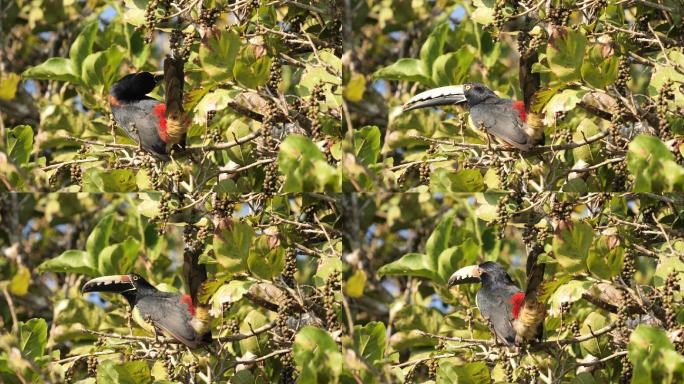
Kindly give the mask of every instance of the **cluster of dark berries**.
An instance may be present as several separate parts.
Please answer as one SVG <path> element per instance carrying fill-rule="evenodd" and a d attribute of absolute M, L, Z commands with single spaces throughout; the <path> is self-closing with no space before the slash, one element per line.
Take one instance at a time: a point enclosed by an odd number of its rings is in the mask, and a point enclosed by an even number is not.
<path fill-rule="evenodd" d="M 282 273 L 283 280 L 287 286 L 293 288 L 295 284 L 295 275 L 297 271 L 297 266 L 296 253 L 293 247 L 289 247 L 285 253 L 284 266 Z"/>
<path fill-rule="evenodd" d="M 570 9 L 562 6 L 561 4 L 557 6 L 552 6 L 550 10 L 547 18 L 550 23 L 556 25 L 560 26 L 565 25 L 568 23 L 571 13 Z"/>
<path fill-rule="evenodd" d="M 677 325 L 676 316 L 677 318 L 677 312 L 675 306 L 675 292 L 679 291 L 679 284 L 676 277 L 678 275 L 674 272 L 670 272 L 667 277 L 663 289 L 663 308 L 665 312 L 666 318 L 666 328 L 669 330 L 673 330 Z"/>
<path fill-rule="evenodd" d="M 324 306 L 326 314 L 326 327 L 328 331 L 333 331 L 338 328 L 335 297 L 335 292 L 339 290 L 341 285 L 341 277 L 339 272 L 333 272 L 328 277 L 324 288 L 323 297 Z"/>
<path fill-rule="evenodd" d="M 278 331 L 278 335 L 280 339 L 284 341 L 289 342 L 294 335 L 295 332 L 288 325 L 288 319 L 290 315 L 294 312 L 295 303 L 294 299 L 289 295 L 285 295 L 279 304 L 278 309 L 278 314 L 275 323 L 276 328 Z"/>
<path fill-rule="evenodd" d="M 278 165 L 276 161 L 274 161 L 269 163 L 264 166 L 264 172 L 263 193 L 268 196 L 273 196 L 277 192 L 278 188 Z"/>
<path fill-rule="evenodd" d="M 428 379 L 433 381 L 436 380 L 437 376 L 438 360 L 436 359 L 432 359 L 428 364 Z"/>
<path fill-rule="evenodd" d="M 77 163 L 75 163 L 70 165 L 70 174 L 72 182 L 75 184 L 81 185 L 83 181 L 82 178 L 82 170 L 81 166 Z"/>
<path fill-rule="evenodd" d="M 240 20 L 243 24 L 250 20 L 252 15 L 253 11 L 258 8 L 259 4 L 259 0 L 253 0 L 249 1 L 245 4 L 241 13 Z"/>
<path fill-rule="evenodd" d="M 288 352 L 280 355 L 280 361 L 283 366 L 278 383 L 279 384 L 295 384 L 295 368 L 293 360 L 292 353 Z"/>
<path fill-rule="evenodd" d="M 274 94 L 277 94 L 279 85 L 282 80 L 281 69 L 281 65 L 277 59 L 272 62 L 270 69 L 269 79 L 267 84 L 267 88 Z"/>
<path fill-rule="evenodd" d="M 491 221 L 490 221 L 488 225 L 493 226 L 498 226 L 498 230 L 497 237 L 500 240 L 504 238 L 504 233 L 507 225 L 510 219 L 509 204 L 517 206 L 520 202 L 522 198 L 522 194 L 515 191 L 511 191 L 505 195 L 498 201 L 497 208 L 497 217 Z"/>
<path fill-rule="evenodd" d="M 626 190 L 626 185 L 628 181 L 628 174 L 626 162 L 627 161 L 623 161 L 615 163 L 608 164 L 608 169 L 612 169 L 614 175 L 613 184 L 612 182 L 613 191 L 622 191 Z"/>
<path fill-rule="evenodd" d="M 414 170 L 416 166 L 416 164 L 412 164 L 408 166 L 407 166 L 404 172 L 399 175 L 397 179 L 397 186 L 402 189 L 405 187 L 406 181 L 410 175 Z"/>
<path fill-rule="evenodd" d="M 160 0 L 151 0 L 147 5 L 144 16 L 145 18 L 145 22 L 143 26 L 139 26 L 138 30 L 146 29 L 147 33 L 144 40 L 146 44 L 150 44 L 152 41 L 152 34 L 155 26 L 157 22 L 156 10 L 160 3 Z"/>
<path fill-rule="evenodd" d="M 199 24 L 205 28 L 214 26 L 222 11 L 218 8 L 203 8 L 200 13 L 199 20 Z"/>
<path fill-rule="evenodd" d="M 546 239 L 550 232 L 548 227 L 539 228 L 535 226 L 533 222 L 528 222 L 523 231 L 523 241 L 527 246 L 529 250 L 528 257 L 533 256 L 537 256 L 543 252 Z M 534 198 L 531 200 L 535 200 Z"/>
<path fill-rule="evenodd" d="M 627 356 L 626 355 L 621 357 L 621 370 L 619 382 L 621 384 L 628 384 L 632 382 L 632 365 L 629 361 Z"/>
<path fill-rule="evenodd" d="M 217 199 L 214 204 L 212 210 L 213 215 L 219 218 L 224 218 L 232 216 L 234 212 L 235 208 L 235 201 L 225 198 L 227 199 Z"/>
<path fill-rule="evenodd" d="M 569 201 L 564 201 L 556 200 L 552 206 L 550 216 L 557 220 L 568 220 L 574 208 L 574 203 Z"/>
<path fill-rule="evenodd" d="M 261 130 L 263 146 L 267 152 L 272 152 L 276 151 L 277 147 L 275 140 L 273 138 L 273 130 L 275 127 L 276 109 L 272 102 L 268 101 L 266 105 L 264 110 Z"/>
<path fill-rule="evenodd" d="M 630 285 L 636 271 L 635 262 L 636 257 L 634 254 L 634 252 L 628 249 L 625 253 L 623 261 L 623 269 L 621 273 L 621 277 L 625 283 L 625 284 Z"/>
<path fill-rule="evenodd" d="M 497 32 L 501 30 L 508 18 L 504 13 L 504 11 L 506 4 L 506 0 L 497 0 L 495 4 L 494 13 L 494 20 L 493 24 Z M 495 43 L 499 40 L 498 33 L 492 34 L 492 39 Z"/>
<path fill-rule="evenodd" d="M 166 225 L 171 215 L 171 208 L 169 204 L 171 195 L 168 191 L 162 192 L 159 204 L 159 214 L 157 217 L 157 221 L 161 224 L 159 230 L 159 235 L 163 235 L 166 229 Z"/>
<path fill-rule="evenodd" d="M 659 121 L 659 136 L 664 140 L 668 140 L 673 137 L 670 128 L 667 117 L 668 109 L 668 101 L 673 100 L 674 98 L 674 92 L 672 88 L 672 82 L 669 80 L 667 80 L 660 89 L 657 101 L 656 109 Z"/>
<path fill-rule="evenodd" d="M 320 109 L 319 102 L 324 99 L 323 91 L 321 83 L 317 83 L 312 90 L 307 113 L 307 116 L 311 122 L 311 136 L 313 140 L 319 140 L 321 133 L 321 123 L 319 117 L 319 113 Z"/>
<path fill-rule="evenodd" d="M 184 228 L 183 234 L 184 236 L 184 245 L 185 243 L 184 252 L 187 254 L 195 254 L 199 252 L 203 249 L 204 242 L 204 238 L 206 238 L 206 227 L 202 228 L 204 234 L 202 239 L 199 235 L 200 229 L 196 225 L 189 223 Z"/>
<path fill-rule="evenodd" d="M 570 325 L 570 331 L 573 335 L 574 337 L 578 337 L 581 335 L 580 332 L 580 328 L 579 321 L 577 320 L 573 320 Z"/>
<path fill-rule="evenodd" d="M 624 56 L 620 58 L 618 69 L 618 77 L 615 83 L 617 89 L 622 95 L 627 91 L 629 82 L 631 81 L 631 77 L 630 64 L 629 59 Z"/>
<path fill-rule="evenodd" d="M 174 57 L 181 58 L 186 62 L 189 58 L 191 51 L 192 44 L 195 36 L 193 31 L 184 32 L 178 29 L 174 29 L 171 33 L 169 40 L 170 44 L 170 48 L 173 53 Z"/>
<path fill-rule="evenodd" d="M 87 357 L 87 366 L 88 374 L 91 376 L 95 376 L 97 372 L 97 368 L 98 362 L 97 357 L 93 355 L 91 355 Z"/>
<path fill-rule="evenodd" d="M 423 185 L 428 185 L 429 183 L 431 171 L 429 162 L 422 162 L 419 167 L 419 171 L 420 183 Z"/>

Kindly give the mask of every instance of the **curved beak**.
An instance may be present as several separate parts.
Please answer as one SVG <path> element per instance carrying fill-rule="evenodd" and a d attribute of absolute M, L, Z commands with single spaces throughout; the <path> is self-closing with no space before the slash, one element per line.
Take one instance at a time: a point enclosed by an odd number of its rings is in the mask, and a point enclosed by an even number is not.
<path fill-rule="evenodd" d="M 110 276 L 106 276 L 93 279 L 85 283 L 81 291 L 82 293 L 93 292 L 108 292 L 121 293 L 136 290 L 135 286 L 132 284 L 131 279 L 128 275 L 114 275 Z"/>
<path fill-rule="evenodd" d="M 464 85 L 452 85 L 433 89 L 420 93 L 412 98 L 402 106 L 404 112 L 416 109 L 430 107 L 446 105 L 453 105 L 465 102 L 467 99 L 464 93 Z"/>
<path fill-rule="evenodd" d="M 448 281 L 448 287 L 451 287 L 455 285 L 480 282 L 481 270 L 478 265 L 473 265 L 471 266 L 463 267 L 452 274 Z"/>

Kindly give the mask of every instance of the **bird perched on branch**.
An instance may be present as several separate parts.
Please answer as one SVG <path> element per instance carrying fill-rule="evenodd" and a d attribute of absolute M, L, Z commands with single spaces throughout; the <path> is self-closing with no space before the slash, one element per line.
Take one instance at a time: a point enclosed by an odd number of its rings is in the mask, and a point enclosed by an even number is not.
<path fill-rule="evenodd" d="M 476 294 L 476 303 L 481 315 L 491 323 L 491 328 L 498 341 L 508 345 L 516 345 L 526 341 L 541 339 L 543 331 L 543 323 L 546 313 L 545 305 L 538 300 L 540 292 L 540 286 L 544 273 L 544 264 L 535 264 L 528 276 L 527 288 L 524 293 L 517 287 L 503 267 L 499 263 L 489 261 L 478 265 L 468 266 L 460 269 L 451 276 L 448 282 L 449 287 L 459 284 L 481 282 L 482 286 Z"/>
<path fill-rule="evenodd" d="M 481 83 L 468 83 L 466 84 L 449 86 L 432 89 L 421 93 L 413 97 L 403 105 L 403 112 L 421 108 L 450 105 L 466 104 L 470 112 L 470 118 L 475 127 L 483 127 L 487 134 L 493 137 L 505 146 L 517 148 L 522 151 L 529 151 L 532 147 L 543 143 L 543 124 L 541 118 L 538 114 L 531 114 L 523 101 L 515 101 L 500 98 L 492 91 Z"/>
<path fill-rule="evenodd" d="M 187 295 L 159 291 L 142 277 L 134 273 L 124 275 L 117 275 L 100 277 L 88 281 L 82 288 L 82 292 L 110 292 L 122 294 L 130 304 L 133 319 L 145 330 L 156 335 L 159 330 L 166 336 L 176 340 L 191 348 L 196 348 L 201 345 L 211 343 L 211 334 L 210 330 L 211 320 L 209 313 L 206 307 L 199 305 L 195 306 L 191 297 Z"/>
<path fill-rule="evenodd" d="M 183 146 L 189 125 L 189 120 L 183 110 L 183 62 L 172 58 L 167 58 L 164 63 L 164 75 L 147 72 L 140 72 L 127 75 L 112 85 L 109 94 L 109 102 L 115 120 L 124 130 L 128 136 L 139 144 L 142 149 L 164 160 L 168 160 L 172 146 L 179 144 Z M 164 78 L 166 94 L 166 99 L 164 103 L 147 96 L 158 84 Z"/>

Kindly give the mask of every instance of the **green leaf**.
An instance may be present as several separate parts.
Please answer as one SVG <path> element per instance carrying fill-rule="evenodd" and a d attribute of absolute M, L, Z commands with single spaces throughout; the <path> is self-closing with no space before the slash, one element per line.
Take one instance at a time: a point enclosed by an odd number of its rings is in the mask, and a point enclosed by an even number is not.
<path fill-rule="evenodd" d="M 236 81 L 247 88 L 256 88 L 261 85 L 264 85 L 268 80 L 270 72 L 271 58 L 266 55 L 256 58 L 255 53 L 256 48 L 250 45 L 250 46 L 243 46 L 233 68 L 233 75 Z M 221 69 L 225 71 L 225 68 Z"/>
<path fill-rule="evenodd" d="M 31 127 L 27 125 L 21 125 L 9 130 L 7 136 L 7 147 L 9 156 L 18 166 L 25 164 L 29 161 L 33 145 L 33 131 Z"/>
<path fill-rule="evenodd" d="M 425 247 L 426 252 L 434 262 L 430 265 L 436 270 L 437 265 L 436 261 L 440 254 L 449 247 L 449 243 L 451 238 L 451 234 L 453 226 L 454 216 L 453 212 L 449 212 L 444 215 L 427 240 Z"/>
<path fill-rule="evenodd" d="M 92 276 L 97 276 L 98 272 L 88 253 L 80 250 L 67 250 L 59 256 L 45 261 L 38 266 L 38 272 L 43 273 L 48 271 L 53 272 L 65 272 L 81 274 Z"/>
<path fill-rule="evenodd" d="M 100 92 L 108 88 L 113 82 L 118 73 L 116 69 L 119 68 L 121 62 L 124 56 L 124 51 L 119 46 L 113 45 L 106 50 L 88 55 L 83 62 L 82 67 L 82 77 L 84 84 L 91 88 L 95 88 Z"/>
<path fill-rule="evenodd" d="M 11 293 L 18 296 L 23 296 L 27 294 L 31 279 L 31 273 L 29 269 L 24 266 L 20 266 L 16 273 L 12 277 L 9 288 Z"/>
<path fill-rule="evenodd" d="M 447 384 L 451 383 L 466 384 L 486 384 L 491 382 L 490 371 L 485 362 L 477 362 L 460 365 L 456 365 L 452 362 L 447 360 L 440 362 L 437 371 L 437 384 Z"/>
<path fill-rule="evenodd" d="M 583 294 L 590 288 L 592 283 L 588 281 L 572 280 L 559 286 L 552 294 L 550 300 L 551 314 L 556 315 L 560 313 L 560 309 L 563 303 L 573 303 L 581 299 Z M 548 288 L 546 284 L 544 288 Z"/>
<path fill-rule="evenodd" d="M 471 65 L 475 57 L 470 48 L 465 46 L 457 51 L 439 56 L 435 60 L 431 67 L 432 79 L 436 86 L 444 86 L 463 83 L 464 82 L 470 70 Z"/>
<path fill-rule="evenodd" d="M 299 135 L 289 135 L 280 145 L 278 160 L 279 172 L 285 176 L 284 191 L 289 192 L 314 191 L 325 191 L 332 192 L 341 190 L 341 178 L 339 172 L 327 162 L 324 155 L 318 148 L 309 138 Z"/>
<path fill-rule="evenodd" d="M 82 64 L 85 60 L 86 57 L 92 53 L 93 46 L 97 35 L 99 25 L 99 21 L 96 19 L 86 24 L 72 44 L 70 48 L 70 53 L 69 57 L 75 74 L 80 74 L 81 72 Z"/>
<path fill-rule="evenodd" d="M 381 134 L 379 128 L 376 126 L 365 126 L 359 130 L 355 130 L 353 134 L 354 136 L 354 153 L 358 161 L 367 166 L 375 164 L 377 160 L 381 146 Z"/>
<path fill-rule="evenodd" d="M 349 101 L 354 102 L 358 102 L 362 100 L 366 87 L 366 79 L 364 75 L 357 73 L 353 73 L 350 79 L 347 83 L 344 88 L 343 94 L 345 98 Z"/>
<path fill-rule="evenodd" d="M 614 236 L 603 236 L 595 241 L 589 252 L 587 260 L 587 266 L 590 272 L 599 277 L 608 280 L 619 274 L 622 270 L 624 258 L 624 248 L 618 245 Z"/>
<path fill-rule="evenodd" d="M 344 359 L 337 345 L 330 334 L 326 331 L 322 329 L 310 326 L 305 326 L 296 334 L 293 349 L 293 357 L 300 372 L 301 372 L 297 382 L 301 384 L 336 383 L 343 369 Z"/>
<path fill-rule="evenodd" d="M 128 273 L 132 268 L 139 251 L 140 245 L 138 241 L 131 237 L 129 237 L 123 242 L 105 247 L 98 255 L 98 270 L 101 275 L 114 275 Z"/>
<path fill-rule="evenodd" d="M 74 84 L 81 84 L 81 79 L 74 70 L 71 62 L 69 59 L 58 57 L 48 58 L 43 64 L 30 68 L 23 72 L 22 76 L 28 78 L 39 80 L 50 80 L 65 81 Z"/>
<path fill-rule="evenodd" d="M 92 262 L 90 265 L 95 265 L 99 254 L 103 249 L 109 245 L 109 239 L 111 235 L 113 225 L 115 217 L 114 214 L 108 214 L 100 219 L 97 225 L 93 228 L 86 241 L 86 249 Z"/>
<path fill-rule="evenodd" d="M 15 73 L 8 72 L 0 74 L 0 100 L 11 100 L 15 97 L 18 85 L 21 79 L 21 77 Z"/>
<path fill-rule="evenodd" d="M 432 72 L 433 64 L 437 58 L 442 55 L 446 39 L 447 34 L 449 30 L 449 23 L 444 23 L 434 28 L 422 46 L 420 52 L 420 58 L 423 64 L 428 71 L 428 72 Z"/>
<path fill-rule="evenodd" d="M 231 76 L 233 69 L 240 47 L 240 41 L 239 34 L 233 30 L 229 30 L 221 29 L 218 33 L 211 37 L 207 42 L 200 45 L 199 56 L 202 66 L 202 70 L 214 80 L 218 82 L 228 80 Z"/>
<path fill-rule="evenodd" d="M 25 323 L 21 322 L 20 325 L 20 338 L 19 343 L 22 353 L 27 357 L 33 359 L 43 356 L 47 341 L 47 324 L 44 318 L 34 318 Z"/>
<path fill-rule="evenodd" d="M 684 381 L 684 357 L 675 350 L 674 346 L 665 332 L 661 329 L 652 327 L 641 323 L 631 334 L 628 347 L 628 358 L 633 365 L 632 382 L 640 384 L 645 383 L 675 383 Z"/>
<path fill-rule="evenodd" d="M 438 257 L 437 263 L 438 267 L 437 274 L 440 278 L 440 283 L 446 283 L 451 275 L 460 267 L 470 265 L 476 262 L 479 251 L 479 246 L 473 238 L 469 238 L 461 244 L 445 249 Z"/>
<path fill-rule="evenodd" d="M 475 169 L 466 169 L 455 172 L 452 172 L 444 168 L 439 168 L 430 173 L 430 189 L 434 192 L 480 192 L 485 190 L 485 186 L 484 179 L 480 171 Z"/>
<path fill-rule="evenodd" d="M 274 237 L 268 236 L 260 236 L 250 250 L 247 261 L 247 265 L 251 273 L 260 278 L 269 280 L 280 274 L 284 266 L 284 248 L 273 244 Z"/>
<path fill-rule="evenodd" d="M 137 190 L 137 187 L 135 174 L 132 169 L 119 169 L 107 170 L 95 168 L 88 168 L 83 175 L 83 188 L 84 192 L 132 192 Z"/>
<path fill-rule="evenodd" d="M 139 384 L 152 383 L 153 379 L 146 361 L 142 360 L 131 361 L 118 364 L 111 360 L 102 360 L 97 366 L 97 384 Z"/>
<path fill-rule="evenodd" d="M 585 263 L 592 241 L 594 232 L 592 226 L 584 222 L 569 222 L 568 227 L 561 230 L 559 235 L 554 236 L 552 246 L 556 260 L 563 269 L 568 273 L 580 271 L 584 269 Z"/>
<path fill-rule="evenodd" d="M 373 75 L 374 79 L 397 80 L 404 80 L 420 82 L 422 84 L 430 86 L 434 86 L 429 74 L 423 62 L 417 59 L 403 58 L 388 66 L 377 70 Z"/>
<path fill-rule="evenodd" d="M 639 135 L 629 144 L 627 156 L 627 167 L 630 173 L 635 176 L 634 192 L 666 192 L 680 190 L 684 187 L 684 169 L 675 162 L 674 156 L 662 142 L 656 137 L 648 135 Z"/>
<path fill-rule="evenodd" d="M 378 269 L 377 273 L 379 277 L 390 275 L 397 276 L 408 276 L 421 277 L 433 280 L 438 278 L 433 264 L 428 255 L 416 253 L 409 253 L 404 255 L 399 259 L 393 262 L 384 265 Z"/>
<path fill-rule="evenodd" d="M 603 57 L 603 45 L 597 44 L 590 49 L 582 65 L 581 72 L 583 80 L 595 88 L 604 89 L 608 84 L 612 84 L 617 79 L 618 67 L 619 62 L 618 58 L 612 55 L 608 57 Z"/>
<path fill-rule="evenodd" d="M 344 287 L 344 291 L 345 295 L 355 298 L 361 297 L 363 294 L 367 277 L 365 271 L 361 269 L 357 269 L 349 278 L 346 282 Z"/>
<path fill-rule="evenodd" d="M 358 325 L 354 327 L 354 348 L 359 356 L 363 357 L 367 362 L 376 365 L 379 369 L 384 358 L 386 342 L 386 328 L 384 323 L 378 321 L 370 322 L 363 326 Z"/>
<path fill-rule="evenodd" d="M 233 273 L 245 271 L 247 267 L 247 261 L 253 237 L 254 237 L 254 230 L 247 224 L 239 222 L 233 222 L 229 229 L 225 229 L 218 235 L 213 237 L 213 245 L 216 255 L 217 262 L 224 268 L 226 272 L 231 272 Z"/>
<path fill-rule="evenodd" d="M 555 75 L 562 81 L 569 82 L 578 80 L 582 65 L 587 38 L 581 33 L 568 28 L 560 27 L 551 33 L 546 52 L 549 66 Z"/>

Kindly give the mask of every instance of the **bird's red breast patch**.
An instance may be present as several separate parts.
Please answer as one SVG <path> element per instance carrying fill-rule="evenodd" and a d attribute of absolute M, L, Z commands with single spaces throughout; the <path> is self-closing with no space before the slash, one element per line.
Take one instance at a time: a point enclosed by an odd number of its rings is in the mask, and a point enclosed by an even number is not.
<path fill-rule="evenodd" d="M 188 309 L 192 316 L 196 315 L 195 314 L 195 309 L 192 303 L 192 298 L 188 295 L 186 294 L 181 297 L 180 302 L 188 305 Z"/>
<path fill-rule="evenodd" d="M 156 105 L 153 109 L 153 114 L 158 117 L 159 121 L 159 135 L 161 139 L 165 142 L 169 142 L 169 137 L 167 131 L 166 109 L 166 105 L 163 103 Z"/>
<path fill-rule="evenodd" d="M 517 319 L 524 301 L 525 295 L 522 291 L 517 293 L 513 294 L 510 299 L 509 302 L 513 305 L 512 312 L 514 319 Z"/>
<path fill-rule="evenodd" d="M 526 117 L 525 106 L 523 101 L 514 101 L 512 105 L 519 113 L 522 121 L 525 122 L 526 122 Z"/>

